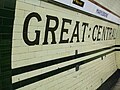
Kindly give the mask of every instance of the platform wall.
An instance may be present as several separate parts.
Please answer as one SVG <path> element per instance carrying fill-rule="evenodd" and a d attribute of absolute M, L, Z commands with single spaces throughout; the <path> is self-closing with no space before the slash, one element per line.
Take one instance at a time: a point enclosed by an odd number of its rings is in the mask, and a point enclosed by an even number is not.
<path fill-rule="evenodd" d="M 88 15 L 81 12 L 68 9 L 54 4 L 39 0 L 17 0 L 16 3 L 15 16 L 13 32 L 12 45 L 12 61 L 11 65 L 12 69 L 12 79 L 13 89 L 24 90 L 82 90 L 95 90 L 103 83 L 117 70 L 116 61 L 115 48 L 116 34 L 118 30 L 118 25 L 110 22 L 99 19 L 93 16 Z M 34 32 L 37 31 L 37 33 Z"/>
<path fill-rule="evenodd" d="M 117 35 L 116 44 L 117 45 L 116 50 L 117 50 L 116 53 L 116 60 L 117 66 L 120 70 L 120 49 L 119 51 L 120 47 L 120 26 L 119 26 Z"/>

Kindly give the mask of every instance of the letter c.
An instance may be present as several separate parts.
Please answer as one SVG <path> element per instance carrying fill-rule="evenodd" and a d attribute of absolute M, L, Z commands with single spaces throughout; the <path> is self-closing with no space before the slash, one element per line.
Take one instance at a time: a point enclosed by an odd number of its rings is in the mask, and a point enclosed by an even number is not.
<path fill-rule="evenodd" d="M 96 26 L 93 28 L 92 38 L 94 42 L 96 39 L 95 34 L 95 30 L 98 30 L 98 25 L 94 25 Z"/>

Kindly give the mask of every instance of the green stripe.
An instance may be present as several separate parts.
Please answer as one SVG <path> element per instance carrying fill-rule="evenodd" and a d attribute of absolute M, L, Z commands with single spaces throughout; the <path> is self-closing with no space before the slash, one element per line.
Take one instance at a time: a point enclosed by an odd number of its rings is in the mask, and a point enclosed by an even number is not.
<path fill-rule="evenodd" d="M 13 25 L 15 12 L 15 8 L 16 0 L 0 0 L 0 90 L 13 90 L 12 87 L 11 69 L 11 63 L 12 43 Z"/>

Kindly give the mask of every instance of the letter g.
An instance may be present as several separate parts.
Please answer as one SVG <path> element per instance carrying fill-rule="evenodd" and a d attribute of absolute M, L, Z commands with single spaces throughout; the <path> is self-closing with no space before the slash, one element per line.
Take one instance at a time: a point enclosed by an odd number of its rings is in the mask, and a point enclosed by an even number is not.
<path fill-rule="evenodd" d="M 34 41 L 30 41 L 28 38 L 28 27 L 30 19 L 33 17 L 37 18 L 38 22 L 42 20 L 39 14 L 35 12 L 33 12 L 29 14 L 26 18 L 24 22 L 23 31 L 23 39 L 27 45 L 31 46 L 35 45 L 39 45 L 39 43 L 40 31 L 35 30 L 37 31 L 35 31 L 36 35 L 36 39 Z"/>

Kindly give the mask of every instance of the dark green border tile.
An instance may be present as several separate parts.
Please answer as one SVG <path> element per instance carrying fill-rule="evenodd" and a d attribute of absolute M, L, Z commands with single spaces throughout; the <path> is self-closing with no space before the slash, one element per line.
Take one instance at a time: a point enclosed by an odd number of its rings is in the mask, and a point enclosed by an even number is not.
<path fill-rule="evenodd" d="M 12 87 L 12 79 L 11 60 L 12 43 L 13 25 L 15 12 L 15 8 L 16 0 L 0 0 L 0 90 L 13 90 Z"/>

